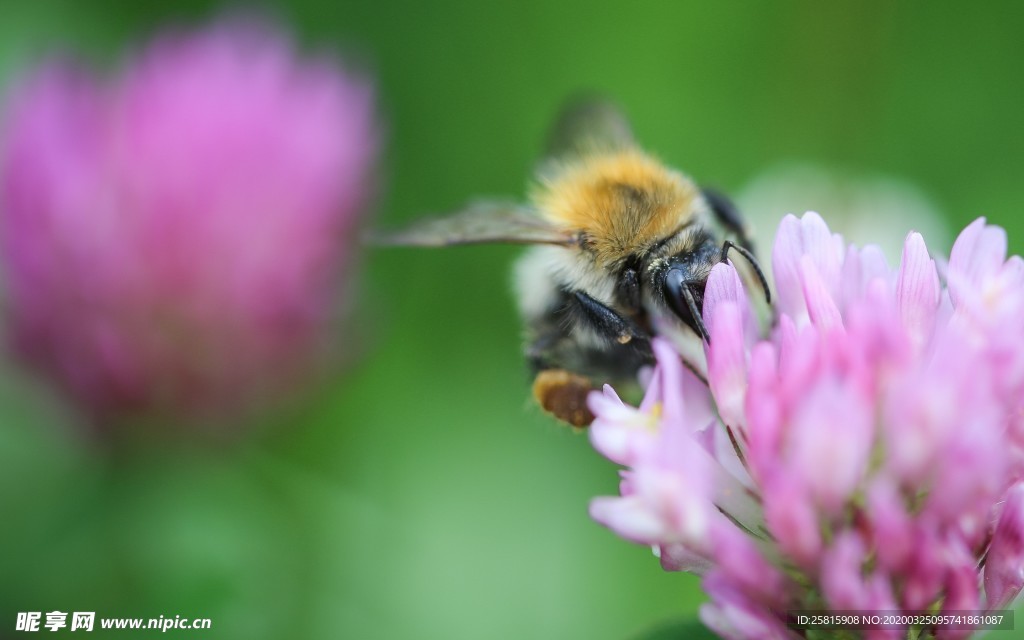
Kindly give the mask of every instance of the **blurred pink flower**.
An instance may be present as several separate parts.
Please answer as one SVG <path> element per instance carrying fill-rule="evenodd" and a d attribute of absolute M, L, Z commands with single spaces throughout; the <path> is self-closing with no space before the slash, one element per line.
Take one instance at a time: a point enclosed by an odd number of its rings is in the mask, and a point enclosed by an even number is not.
<path fill-rule="evenodd" d="M 762 340 L 748 329 L 756 321 L 739 276 L 729 263 L 713 267 L 703 310 L 712 337 L 706 349 L 710 392 L 681 363 L 676 348 L 662 338 L 655 342 L 658 367 L 640 410 L 623 405 L 610 389 L 591 396 L 593 445 L 610 459 L 625 466 L 622 496 L 594 499 L 591 516 L 626 539 L 653 546 L 667 569 L 700 572 L 711 601 L 702 608 L 703 621 L 726 638 L 800 638 L 787 624 L 787 611 L 816 609 L 919 612 L 929 610 L 978 612 L 1008 606 L 1024 583 L 1024 261 L 1006 256 L 1006 232 L 979 219 L 966 228 L 955 243 L 943 283 L 919 233 L 907 235 L 900 265 L 892 270 L 876 248 L 847 247 L 816 213 L 799 219 L 787 215 L 778 229 L 772 260 L 778 295 L 778 320 Z M 867 637 L 905 637 L 905 633 L 891 629 L 867 631 Z M 937 629 L 938 637 L 964 637 L 971 629 Z"/>
<path fill-rule="evenodd" d="M 326 60 L 300 60 L 288 39 L 264 26 L 227 23 L 193 34 L 166 34 L 151 44 L 110 83 L 64 63 L 51 63 L 38 70 L 12 92 L 0 145 L 0 223 L 7 290 L 8 335 L 17 353 L 68 392 L 98 420 L 157 410 L 175 415 L 221 415 L 293 384 L 323 345 L 349 256 L 352 234 L 367 197 L 377 143 L 371 86 Z"/>

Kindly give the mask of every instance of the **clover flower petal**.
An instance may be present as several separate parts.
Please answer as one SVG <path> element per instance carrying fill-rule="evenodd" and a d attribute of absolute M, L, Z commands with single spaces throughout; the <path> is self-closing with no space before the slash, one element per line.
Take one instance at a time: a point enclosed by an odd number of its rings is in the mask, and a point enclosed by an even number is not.
<path fill-rule="evenodd" d="M 163 34 L 147 47 L 115 77 L 106 81 L 65 63 L 47 63 L 13 90 L 0 145 L 0 223 L 7 292 L 8 337 L 18 355 L 62 388 L 100 424 L 128 414 L 229 415 L 272 392 L 294 386 L 324 346 L 351 258 L 354 231 L 370 190 L 377 139 L 371 86 L 330 62 L 299 57 L 287 39 L 270 27 L 230 22 L 196 32 Z"/>
<path fill-rule="evenodd" d="M 731 264 L 714 266 L 703 310 L 713 338 L 705 348 L 708 389 L 717 417 L 713 424 L 688 422 L 681 380 L 679 355 L 667 341 L 657 340 L 656 394 L 665 415 L 652 415 L 650 450 L 631 459 L 626 472 L 649 502 L 638 523 L 674 504 L 673 518 L 661 517 L 659 530 L 633 540 L 656 546 L 667 569 L 698 568 L 712 602 L 701 609 L 701 618 L 715 631 L 728 638 L 793 637 L 784 617 L 787 610 L 828 607 L 834 610 L 979 611 L 1006 606 L 1024 586 L 1024 454 L 1024 260 L 1006 256 L 1006 233 L 981 219 L 968 226 L 957 239 L 943 280 L 921 234 L 907 234 L 900 264 L 892 270 L 876 248 L 846 247 L 817 214 L 787 216 L 780 225 L 772 257 L 778 304 L 777 321 L 753 339 L 747 327 L 752 315 L 742 282 Z M 971 629 L 939 628 L 936 637 L 963 637 Z M 615 421 L 617 413 L 593 404 L 598 420 Z M 706 447 L 716 430 L 732 447 Z M 904 637 L 889 629 L 869 631 L 866 637 Z M 631 517 L 624 504 L 615 531 Z M 663 505 L 654 509 L 649 498 L 659 496 Z"/>

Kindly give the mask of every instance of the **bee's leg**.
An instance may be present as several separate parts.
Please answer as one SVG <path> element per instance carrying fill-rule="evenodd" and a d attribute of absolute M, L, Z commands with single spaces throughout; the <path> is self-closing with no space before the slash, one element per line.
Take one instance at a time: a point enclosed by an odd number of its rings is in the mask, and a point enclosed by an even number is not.
<path fill-rule="evenodd" d="M 587 396 L 603 382 L 633 378 L 641 365 L 653 362 L 649 337 L 637 324 L 583 292 L 562 291 L 562 304 L 534 324 L 534 336 L 526 350 L 527 358 L 535 377 L 533 387 L 534 397 L 540 406 L 560 420 L 576 427 L 586 427 L 595 419 L 587 405 Z M 581 344 L 579 337 L 572 330 L 573 322 L 583 326 L 607 341 L 607 346 L 597 347 Z"/>
<path fill-rule="evenodd" d="M 725 195 L 715 190 L 704 188 L 701 193 L 710 207 L 717 220 L 729 231 L 735 234 L 739 245 L 753 253 L 754 247 L 750 232 L 742 215 L 732 201 Z"/>
<path fill-rule="evenodd" d="M 539 372 L 546 370 L 560 367 L 558 354 L 562 349 L 561 343 L 568 338 L 556 327 L 548 327 L 543 331 L 532 338 L 526 347 L 525 352 L 531 375 L 535 375 Z"/>
<path fill-rule="evenodd" d="M 634 322 L 615 311 L 584 292 L 576 291 L 571 294 L 570 303 L 574 308 L 575 316 L 599 335 L 619 345 L 632 345 L 640 349 L 649 348 L 650 337 Z"/>
<path fill-rule="evenodd" d="M 587 406 L 587 396 L 595 387 L 589 378 L 571 371 L 582 366 L 579 358 L 580 348 L 568 331 L 558 307 L 554 307 L 546 316 L 535 320 L 531 329 L 532 336 L 525 350 L 528 365 L 534 379 L 532 388 L 534 397 L 539 406 L 557 419 L 576 428 L 588 426 L 595 418 Z"/>
<path fill-rule="evenodd" d="M 596 387 L 588 377 L 569 371 L 580 366 L 578 355 L 580 348 L 558 321 L 545 324 L 526 348 L 526 356 L 534 379 L 532 388 L 534 397 L 539 406 L 559 420 L 575 427 L 586 427 L 593 421 L 594 417 L 587 406 L 587 396 Z"/>

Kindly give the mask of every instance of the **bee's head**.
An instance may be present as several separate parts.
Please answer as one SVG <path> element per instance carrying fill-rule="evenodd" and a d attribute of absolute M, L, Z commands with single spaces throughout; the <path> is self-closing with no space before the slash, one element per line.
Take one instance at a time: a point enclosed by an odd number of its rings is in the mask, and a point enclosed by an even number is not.
<path fill-rule="evenodd" d="M 705 341 L 709 341 L 709 334 L 702 317 L 702 310 L 706 284 L 712 268 L 720 259 L 721 250 L 715 242 L 709 238 L 696 246 L 658 260 L 651 267 L 651 281 L 653 292 L 669 310 L 683 322 L 695 330 Z"/>
<path fill-rule="evenodd" d="M 758 262 L 750 249 L 727 240 L 721 246 L 709 235 L 702 235 L 697 243 L 688 245 L 685 249 L 651 262 L 647 274 L 655 297 L 684 323 L 694 329 L 706 342 L 710 342 L 710 335 L 702 316 L 705 291 L 712 268 L 719 262 L 725 261 L 730 249 L 734 250 L 747 260 L 764 293 L 766 302 L 771 304 L 771 295 L 766 278 Z"/>

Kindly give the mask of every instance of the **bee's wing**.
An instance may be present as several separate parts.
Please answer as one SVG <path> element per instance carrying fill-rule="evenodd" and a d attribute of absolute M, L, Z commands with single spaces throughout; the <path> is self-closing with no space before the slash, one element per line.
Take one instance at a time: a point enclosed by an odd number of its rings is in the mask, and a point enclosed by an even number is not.
<path fill-rule="evenodd" d="M 584 98 L 571 101 L 564 107 L 550 132 L 546 152 L 546 159 L 551 160 L 570 159 L 598 151 L 612 151 L 635 146 L 635 140 L 628 120 L 616 106 L 608 101 L 595 98 Z"/>
<path fill-rule="evenodd" d="M 578 243 L 574 233 L 555 227 L 540 217 L 531 209 L 520 205 L 491 202 L 477 202 L 448 217 L 425 219 L 401 230 L 370 234 L 370 242 L 383 245 L 438 247 L 465 244 L 494 243 L 551 244 L 568 246 Z"/>

